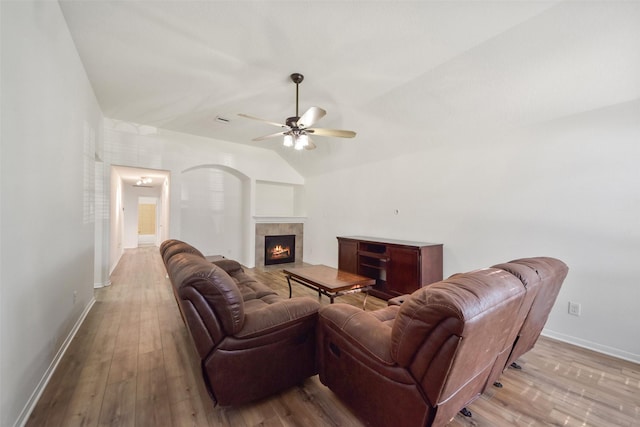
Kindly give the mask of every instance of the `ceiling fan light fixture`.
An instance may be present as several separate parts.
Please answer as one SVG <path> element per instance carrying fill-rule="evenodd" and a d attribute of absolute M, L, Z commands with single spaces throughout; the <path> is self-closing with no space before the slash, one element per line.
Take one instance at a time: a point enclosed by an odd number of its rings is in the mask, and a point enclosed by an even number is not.
<path fill-rule="evenodd" d="M 308 135 L 304 134 L 298 134 L 295 141 L 295 147 L 293 147 L 297 150 L 301 150 L 305 148 L 309 143 L 309 140 Z"/>
<path fill-rule="evenodd" d="M 352 131 L 331 129 L 316 128 L 312 127 L 315 123 L 326 115 L 326 111 L 321 108 L 313 106 L 300 116 L 299 111 L 299 84 L 303 81 L 304 77 L 301 73 L 294 73 L 289 76 L 296 86 L 295 115 L 286 119 L 285 124 L 269 121 L 245 114 L 239 113 L 239 116 L 263 122 L 281 128 L 280 132 L 256 138 L 252 141 L 260 141 L 274 137 L 284 136 L 283 145 L 288 148 L 292 147 L 297 150 L 307 149 L 312 150 L 316 148 L 314 142 L 309 138 L 308 134 L 330 137 L 351 138 L 355 137 L 356 133 Z"/>
<path fill-rule="evenodd" d="M 148 184 L 152 183 L 152 178 L 146 177 L 141 177 L 136 183 L 137 186 L 140 186 L 144 184 Z"/>

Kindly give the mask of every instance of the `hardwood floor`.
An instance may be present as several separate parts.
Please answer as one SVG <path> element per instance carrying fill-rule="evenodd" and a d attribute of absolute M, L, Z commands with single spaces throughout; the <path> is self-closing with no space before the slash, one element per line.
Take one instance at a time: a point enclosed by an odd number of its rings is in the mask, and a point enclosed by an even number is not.
<path fill-rule="evenodd" d="M 112 276 L 112 286 L 96 290 L 96 302 L 59 365 L 27 422 L 27 426 L 356 426 L 362 425 L 315 376 L 300 385 L 273 397 L 240 407 L 214 407 L 202 383 L 198 358 L 182 320 L 157 248 L 146 247 L 127 251 Z M 541 337 L 535 349 L 521 358 L 522 371 L 510 369 L 501 378 L 504 388 L 494 388 L 470 405 L 473 417 L 456 416 L 449 426 L 595 426 L 640 426 L 640 366 Z M 283 295 L 288 296 L 288 287 L 281 268 L 247 269 Z M 347 302 L 361 307 L 363 295 L 339 297 L 338 302 Z M 367 311 L 384 306 L 384 301 L 368 297 Z M 313 291 L 294 284 L 293 295 L 314 295 Z"/>

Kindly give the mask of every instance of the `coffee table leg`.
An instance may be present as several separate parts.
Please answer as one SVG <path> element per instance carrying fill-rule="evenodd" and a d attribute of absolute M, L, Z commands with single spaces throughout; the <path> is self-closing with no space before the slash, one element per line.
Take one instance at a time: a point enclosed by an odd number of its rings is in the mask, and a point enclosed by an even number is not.
<path fill-rule="evenodd" d="M 366 310 L 366 306 L 367 298 L 369 294 L 368 291 L 364 291 L 365 297 L 364 295 L 363 306 L 363 310 Z"/>
<path fill-rule="evenodd" d="M 288 276 L 286 276 L 289 288 L 289 298 L 293 297 L 292 296 L 292 288 L 290 278 L 290 276 L 286 275 Z"/>

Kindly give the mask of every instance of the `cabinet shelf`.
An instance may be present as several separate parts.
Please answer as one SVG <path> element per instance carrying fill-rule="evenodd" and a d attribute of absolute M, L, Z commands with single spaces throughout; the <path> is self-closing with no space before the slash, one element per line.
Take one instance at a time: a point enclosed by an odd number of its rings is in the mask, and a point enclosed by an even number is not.
<path fill-rule="evenodd" d="M 362 262 L 360 264 L 361 267 L 365 267 L 377 269 L 384 269 L 387 267 L 380 265 L 374 265 Z"/>
<path fill-rule="evenodd" d="M 393 240 L 354 236 L 356 237 L 338 237 L 339 247 L 339 269 L 375 279 L 376 283 L 370 293 L 375 296 L 385 299 L 404 294 L 410 293 L 425 285 L 442 280 L 442 244 Z"/>
<path fill-rule="evenodd" d="M 383 253 L 373 252 L 361 250 L 359 252 L 358 250 L 358 255 L 368 257 L 374 258 L 387 261 L 388 255 L 389 254 Z"/>

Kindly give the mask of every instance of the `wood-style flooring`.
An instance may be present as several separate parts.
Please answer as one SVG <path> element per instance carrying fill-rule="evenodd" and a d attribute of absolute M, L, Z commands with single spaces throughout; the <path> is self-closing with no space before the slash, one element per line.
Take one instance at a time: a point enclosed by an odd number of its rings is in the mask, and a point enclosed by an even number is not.
<path fill-rule="evenodd" d="M 239 407 L 214 407 L 202 383 L 198 357 L 182 320 L 157 248 L 147 247 L 126 251 L 112 276 L 112 286 L 95 291 L 96 302 L 45 389 L 27 422 L 27 426 L 235 426 L 358 426 L 362 425 L 315 376 L 296 387 L 267 399 Z M 640 365 L 610 357 L 541 337 L 535 348 L 520 359 L 521 371 L 510 369 L 502 376 L 503 389 L 494 388 L 470 405 L 473 417 L 456 416 L 449 426 L 476 426 L 489 427 L 512 426 L 591 426 L 598 427 L 621 426 L 640 426 Z M 288 295 L 287 283 L 281 268 L 247 269 L 284 296 Z M 357 294 L 338 298 L 337 302 L 347 302 L 361 307 L 363 296 Z M 384 301 L 369 296 L 366 310 L 371 310 L 384 306 Z M 294 284 L 294 295 L 314 295 L 313 291 Z"/>

